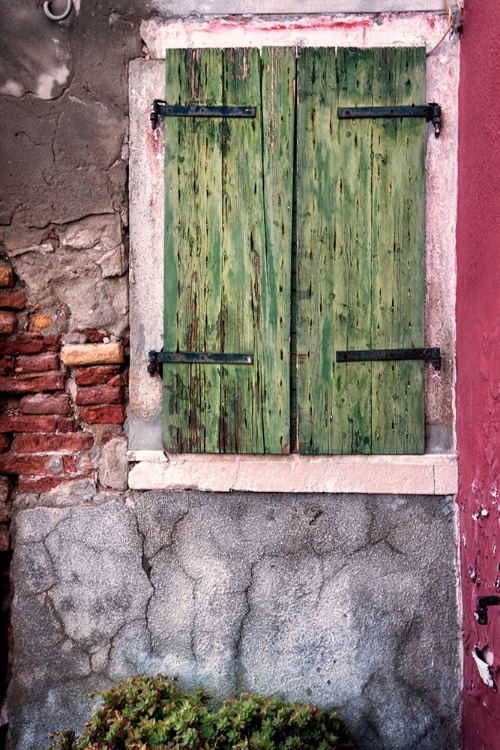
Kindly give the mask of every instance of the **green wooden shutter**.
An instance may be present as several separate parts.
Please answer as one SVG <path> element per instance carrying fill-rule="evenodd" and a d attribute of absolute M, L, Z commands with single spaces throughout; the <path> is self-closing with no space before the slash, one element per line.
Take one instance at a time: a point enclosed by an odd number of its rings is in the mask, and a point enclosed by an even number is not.
<path fill-rule="evenodd" d="M 166 185 L 165 232 L 165 291 L 164 352 L 252 353 L 253 365 L 164 364 L 164 445 L 167 450 L 186 452 L 276 453 L 289 452 L 289 336 L 292 212 L 295 50 L 286 49 L 168 50 L 166 54 L 166 101 L 171 104 L 241 105 L 256 106 L 255 119 L 165 117 Z"/>
<path fill-rule="evenodd" d="M 220 104 L 256 106 L 256 119 L 166 118 L 165 304 L 164 351 L 252 353 L 253 365 L 164 365 L 164 443 L 166 450 L 192 452 L 281 453 L 293 449 L 312 454 L 361 453 L 421 453 L 424 449 L 424 364 L 419 361 L 335 363 L 338 350 L 419 348 L 424 346 L 424 247 L 425 123 L 422 119 L 338 120 L 338 106 L 425 104 L 425 49 L 332 50 L 302 48 L 297 55 L 293 49 L 266 48 L 259 50 L 169 50 L 166 54 L 166 100 L 173 104 Z"/>
<path fill-rule="evenodd" d="M 425 49 L 358 50 L 300 49 L 298 64 L 297 195 L 297 410 L 299 452 L 316 454 L 361 453 L 412 454 L 424 451 L 424 364 L 419 361 L 335 363 L 337 350 L 418 348 L 424 346 L 424 256 L 425 120 L 413 119 L 338 120 L 337 107 L 425 104 Z"/>

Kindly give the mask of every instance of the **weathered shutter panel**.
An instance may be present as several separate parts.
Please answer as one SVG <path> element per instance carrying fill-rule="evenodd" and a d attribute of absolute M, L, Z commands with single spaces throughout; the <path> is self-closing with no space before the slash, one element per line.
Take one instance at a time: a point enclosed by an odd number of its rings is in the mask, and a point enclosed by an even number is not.
<path fill-rule="evenodd" d="M 358 50 L 300 49 L 298 63 L 297 154 L 297 424 L 299 452 L 319 454 L 352 453 L 422 454 L 424 447 L 424 364 L 419 361 L 335 363 L 335 351 L 424 347 L 424 255 L 425 121 L 418 119 L 337 120 L 337 107 L 419 104 L 425 102 L 425 52 L 424 48 Z"/>
<path fill-rule="evenodd" d="M 165 117 L 166 187 L 165 231 L 165 292 L 164 351 L 253 354 L 253 365 L 164 364 L 164 445 L 167 450 L 187 452 L 278 453 L 289 451 L 289 336 L 292 218 L 295 51 L 290 49 L 204 50 L 167 50 L 166 55 L 166 101 L 172 104 L 241 105 L 257 107 L 255 119 Z"/>

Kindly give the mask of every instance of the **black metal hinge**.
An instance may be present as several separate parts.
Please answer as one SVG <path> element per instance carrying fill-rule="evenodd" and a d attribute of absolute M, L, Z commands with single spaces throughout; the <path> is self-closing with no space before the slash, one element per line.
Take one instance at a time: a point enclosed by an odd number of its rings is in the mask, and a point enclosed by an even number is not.
<path fill-rule="evenodd" d="M 492 606 L 496 606 L 500 604 L 500 596 L 484 596 L 477 598 L 477 607 L 475 615 L 477 620 L 478 624 L 485 625 L 487 624 L 487 611 L 488 607 Z"/>
<path fill-rule="evenodd" d="M 442 123 L 441 116 L 442 114 L 440 105 L 436 103 L 428 103 L 430 104 L 419 106 L 398 106 L 388 107 L 384 106 L 370 107 L 358 107 L 338 108 L 338 119 L 359 119 L 382 118 L 397 118 L 408 117 L 412 118 L 421 117 L 425 118 L 427 122 L 432 122 L 434 128 L 435 136 L 439 138 Z"/>
<path fill-rule="evenodd" d="M 167 352 L 151 350 L 149 352 L 148 372 L 152 375 L 160 373 L 160 368 L 163 363 L 174 364 L 202 364 L 207 365 L 211 364 L 220 365 L 253 365 L 253 354 L 216 353 L 196 352 Z"/>
<path fill-rule="evenodd" d="M 392 349 L 370 350 L 358 350 L 336 351 L 336 361 L 340 363 L 376 361 L 424 360 L 429 361 L 435 369 L 441 369 L 441 355 L 439 347 L 412 349 Z"/>
<path fill-rule="evenodd" d="M 163 100 L 153 99 L 150 115 L 151 126 L 153 130 L 156 128 L 159 117 L 208 117 L 231 118 L 254 118 L 256 114 L 256 108 L 253 106 L 227 106 L 223 105 L 219 106 L 199 105 L 172 105 Z"/>

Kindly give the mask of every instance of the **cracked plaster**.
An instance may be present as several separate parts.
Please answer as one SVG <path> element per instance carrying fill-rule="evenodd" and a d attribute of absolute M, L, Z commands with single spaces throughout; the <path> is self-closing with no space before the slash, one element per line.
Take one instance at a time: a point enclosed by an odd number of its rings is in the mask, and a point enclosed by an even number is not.
<path fill-rule="evenodd" d="M 9 750 L 37 750 L 44 747 L 44 732 L 82 723 L 93 703 L 87 693 L 137 672 L 177 674 L 186 688 L 202 683 L 218 699 L 245 689 L 337 706 L 355 729 L 359 747 L 398 750 L 457 746 L 456 729 L 459 685 L 452 498 L 280 495 L 198 493 L 193 492 L 139 493 L 126 502 L 112 501 L 93 507 L 40 507 L 19 511 L 16 518 L 13 621 L 16 652 L 9 702 L 13 710 Z"/>

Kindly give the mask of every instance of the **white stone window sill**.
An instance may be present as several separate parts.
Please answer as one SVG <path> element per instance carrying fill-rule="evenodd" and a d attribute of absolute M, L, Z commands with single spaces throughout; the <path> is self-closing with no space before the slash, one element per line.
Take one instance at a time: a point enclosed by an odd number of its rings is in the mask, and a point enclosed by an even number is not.
<path fill-rule="evenodd" d="M 456 494 L 457 489 L 457 457 L 452 454 L 431 454 L 419 456 L 285 456 L 165 454 L 158 450 L 130 450 L 127 457 L 132 464 L 129 474 L 129 487 L 136 490 L 161 489 L 190 489 L 225 492 L 234 491 L 302 493 L 346 493 L 440 495 Z"/>

